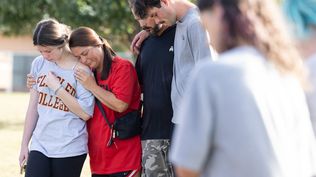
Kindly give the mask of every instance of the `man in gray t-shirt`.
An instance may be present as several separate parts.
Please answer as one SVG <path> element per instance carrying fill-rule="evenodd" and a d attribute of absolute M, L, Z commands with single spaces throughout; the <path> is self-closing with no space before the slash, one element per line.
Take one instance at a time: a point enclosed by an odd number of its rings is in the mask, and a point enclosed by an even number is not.
<path fill-rule="evenodd" d="M 173 109 L 173 123 L 179 123 L 179 120 L 175 119 L 178 111 L 178 107 L 184 92 L 189 74 L 199 60 L 202 60 L 208 58 L 212 58 L 212 50 L 209 44 L 207 32 L 206 32 L 201 23 L 198 10 L 196 6 L 188 1 L 178 0 L 145 0 L 146 7 L 144 7 L 150 18 L 154 18 L 157 24 L 169 25 L 170 26 L 177 23 L 177 26 L 174 44 L 174 61 L 171 97 Z M 140 46 L 142 39 L 139 40 L 140 42 L 134 42 L 142 37 L 136 36 L 132 45 L 133 48 Z"/>
<path fill-rule="evenodd" d="M 207 34 L 203 28 L 200 20 L 199 15 L 198 9 L 194 7 L 187 10 L 186 14 L 180 19 L 178 19 L 175 39 L 174 65 L 174 74 L 172 84 L 172 89 L 171 94 L 172 104 L 174 112 L 174 116 L 172 121 L 175 123 L 179 123 L 179 121 L 176 117 L 180 100 L 183 96 L 184 90 L 186 86 L 187 80 L 189 76 L 191 71 L 199 60 L 207 59 L 211 58 L 211 49 L 209 45 L 208 46 Z"/>

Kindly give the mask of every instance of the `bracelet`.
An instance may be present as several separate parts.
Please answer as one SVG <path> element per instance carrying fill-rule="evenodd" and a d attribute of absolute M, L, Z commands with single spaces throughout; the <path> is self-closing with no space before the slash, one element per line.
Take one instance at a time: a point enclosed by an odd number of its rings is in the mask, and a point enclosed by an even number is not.
<path fill-rule="evenodd" d="M 61 84 L 54 92 L 55 95 L 57 95 L 57 92 L 62 88 L 63 88 Z"/>

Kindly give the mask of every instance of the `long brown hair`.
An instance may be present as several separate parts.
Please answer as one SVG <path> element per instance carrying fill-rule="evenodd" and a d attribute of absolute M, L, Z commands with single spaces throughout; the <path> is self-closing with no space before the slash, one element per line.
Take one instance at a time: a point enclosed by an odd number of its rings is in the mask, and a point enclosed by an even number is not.
<path fill-rule="evenodd" d="M 104 53 L 103 68 L 101 74 L 101 78 L 102 80 L 106 80 L 109 75 L 110 69 L 112 64 L 112 60 L 115 55 L 116 57 L 116 54 L 107 41 L 103 38 L 98 35 L 93 29 L 86 27 L 79 27 L 72 32 L 70 36 L 69 42 L 69 46 L 70 48 L 74 47 L 78 47 L 97 46 L 102 45 L 102 48 Z"/>
<path fill-rule="evenodd" d="M 198 5 L 201 11 L 211 8 L 216 4 L 219 4 L 224 10 L 223 20 L 227 26 L 228 35 L 224 41 L 226 45 L 226 50 L 237 46 L 240 39 L 254 46 L 264 54 L 267 59 L 274 63 L 278 70 L 283 73 L 295 74 L 304 86 L 306 84 L 305 77 L 306 75 L 302 60 L 286 29 L 286 24 L 277 6 L 273 0 L 199 0 Z"/>
<path fill-rule="evenodd" d="M 35 45 L 48 46 L 58 46 L 65 45 L 68 43 L 68 39 L 70 32 L 70 28 L 54 19 L 44 19 L 37 23 L 33 33 L 33 44 Z"/>

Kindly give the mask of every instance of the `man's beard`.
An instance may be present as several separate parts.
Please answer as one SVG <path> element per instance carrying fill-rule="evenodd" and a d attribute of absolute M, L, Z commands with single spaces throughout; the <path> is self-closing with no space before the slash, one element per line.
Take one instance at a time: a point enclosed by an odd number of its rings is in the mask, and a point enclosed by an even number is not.
<path fill-rule="evenodd" d="M 158 35 L 162 28 L 162 25 L 160 24 L 156 24 L 152 29 L 152 30 L 151 34 L 156 36 L 157 35 Z"/>

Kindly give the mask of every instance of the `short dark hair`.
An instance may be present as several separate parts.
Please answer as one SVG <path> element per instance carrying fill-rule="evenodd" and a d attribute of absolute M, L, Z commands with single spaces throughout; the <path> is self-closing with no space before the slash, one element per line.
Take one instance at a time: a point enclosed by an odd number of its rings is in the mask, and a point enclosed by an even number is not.
<path fill-rule="evenodd" d="M 129 0 L 129 5 L 135 16 L 136 16 L 142 19 L 146 18 L 148 14 L 147 13 L 147 12 L 149 8 L 153 8 L 155 7 L 159 8 L 161 7 L 161 3 L 160 0 Z"/>

